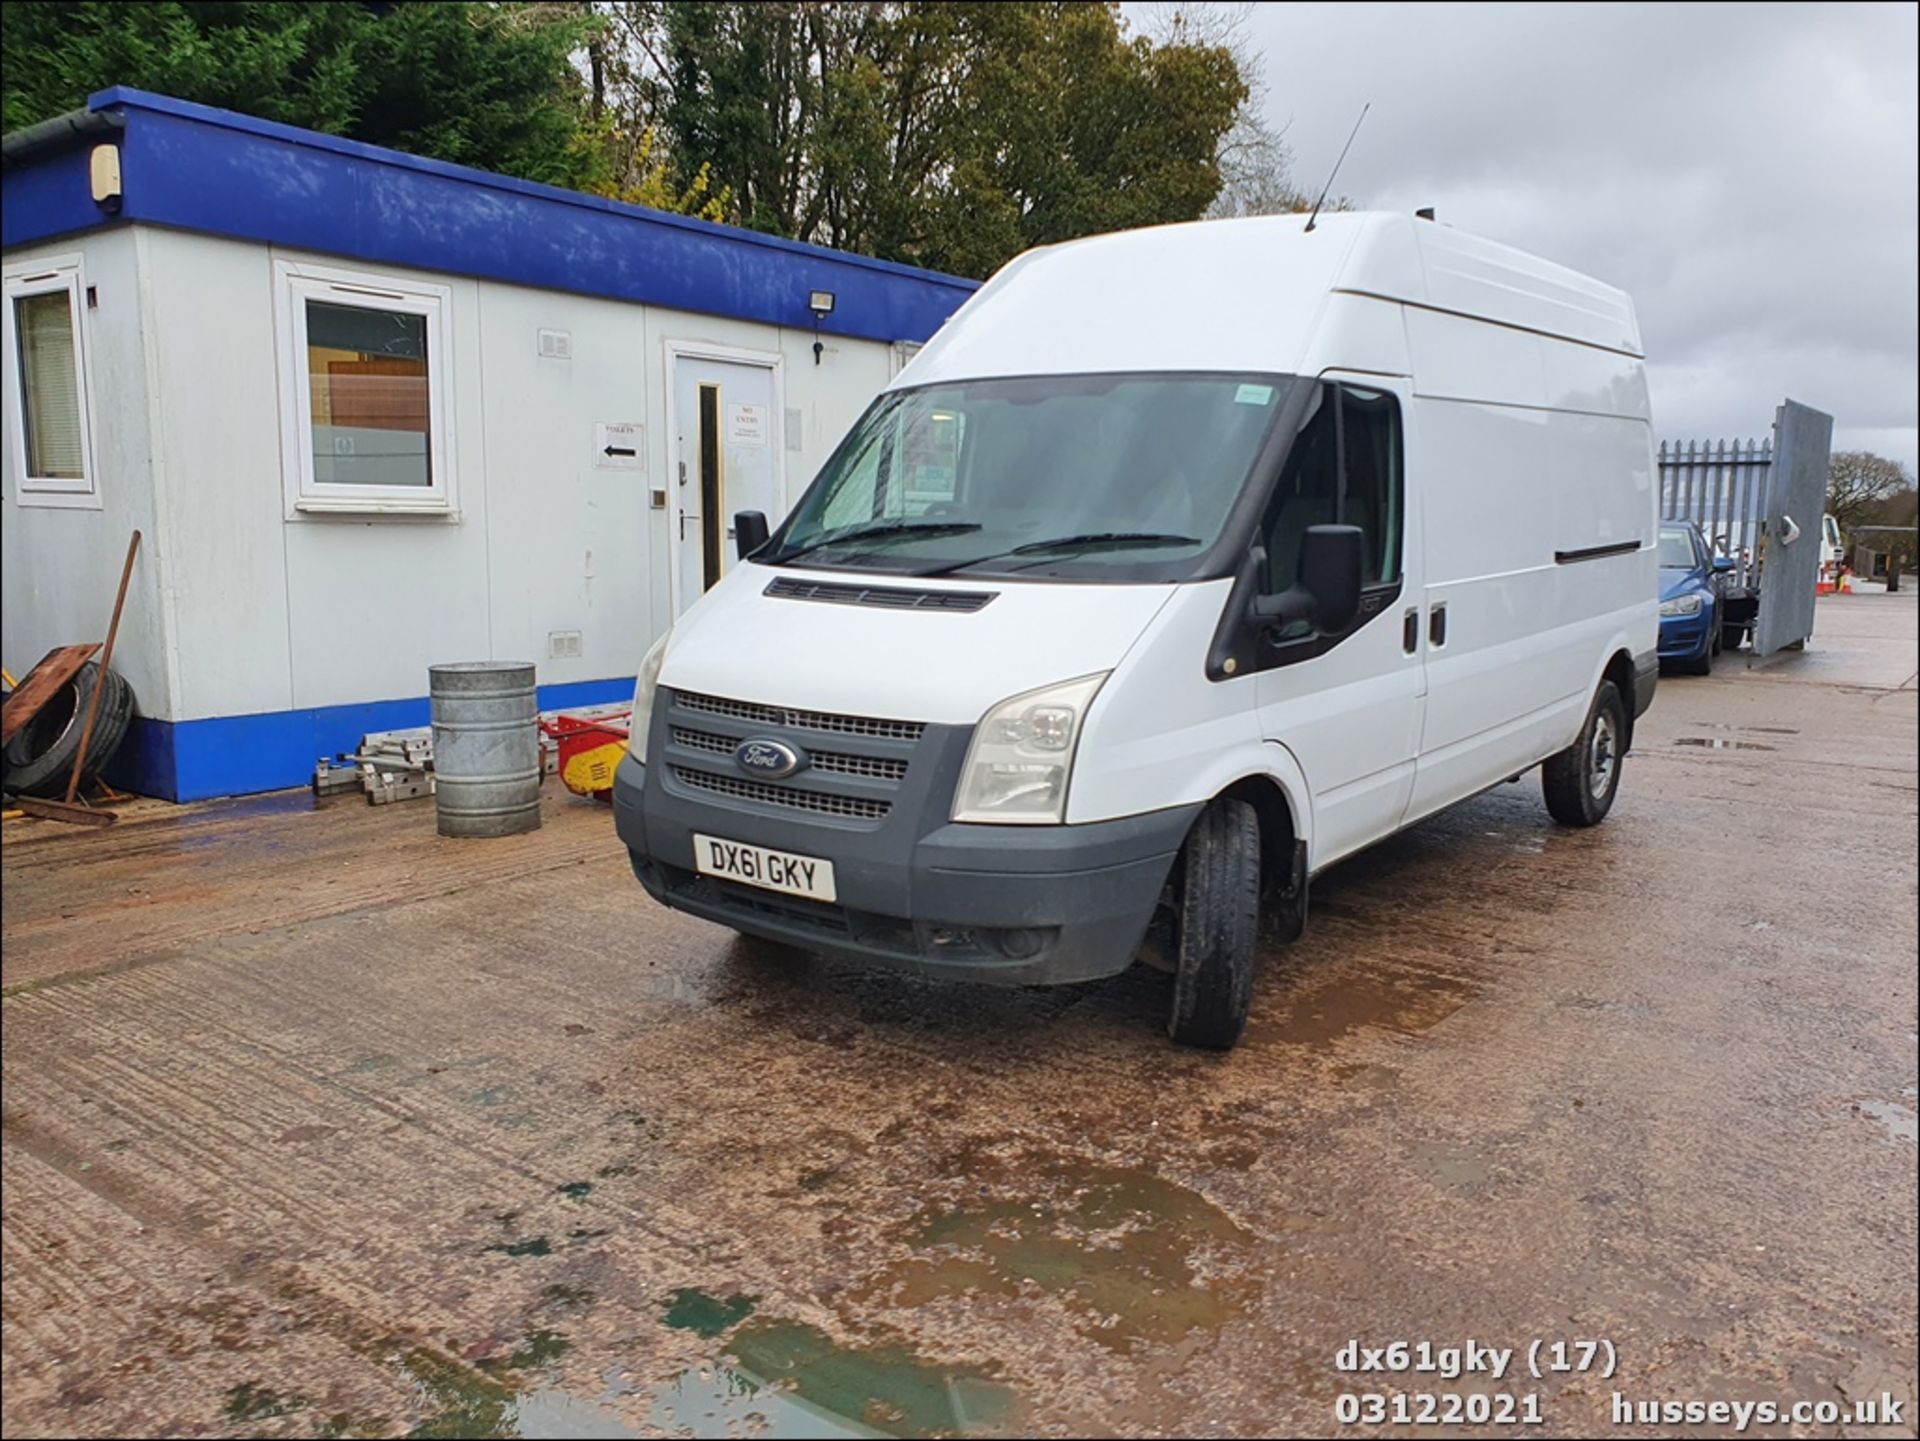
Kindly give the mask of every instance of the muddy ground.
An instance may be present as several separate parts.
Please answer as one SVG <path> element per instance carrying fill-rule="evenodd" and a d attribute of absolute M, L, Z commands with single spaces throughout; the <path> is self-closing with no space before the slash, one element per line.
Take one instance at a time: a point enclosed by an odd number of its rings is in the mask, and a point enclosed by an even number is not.
<path fill-rule="evenodd" d="M 505 1435 L 1003 1433 L 1329 1433 L 1341 1392 L 1392 1390 L 1537 1396 L 1541 1420 L 1498 1434 L 1607 1434 L 1609 1398 L 1841 1401 L 1890 1393 L 1913 1404 L 1916 1328 L 1916 609 L 1908 597 L 1823 601 L 1814 649 L 1761 668 L 1663 680 L 1608 824 L 1578 835 L 1550 824 L 1532 775 L 1393 839 L 1320 879 L 1308 938 L 1268 957 L 1246 1042 L 1227 1058 L 1176 1051 L 1159 1035 L 1169 983 L 1147 969 L 1083 989 L 1005 993 L 931 984 L 765 949 L 653 906 L 634 885 L 603 810 L 554 790 L 539 834 L 488 843 L 436 839 L 430 805 L 312 807 L 303 794 L 132 812 L 113 831 L 9 821 L 4 832 L 4 1429 L 7 1434 Z M 1468 1341 L 1520 1349 L 1505 1380 L 1341 1374 L 1343 1345 Z M 1533 1340 L 1609 1340 L 1617 1374 L 1519 1374 Z"/>

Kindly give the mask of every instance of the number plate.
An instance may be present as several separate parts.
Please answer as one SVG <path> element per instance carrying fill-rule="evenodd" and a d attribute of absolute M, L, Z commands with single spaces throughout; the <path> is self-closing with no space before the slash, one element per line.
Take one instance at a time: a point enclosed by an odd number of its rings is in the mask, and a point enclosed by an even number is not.
<path fill-rule="evenodd" d="M 829 903 L 837 900 L 832 862 L 823 859 L 788 853 L 695 833 L 693 838 L 698 872 L 774 891 Z"/>

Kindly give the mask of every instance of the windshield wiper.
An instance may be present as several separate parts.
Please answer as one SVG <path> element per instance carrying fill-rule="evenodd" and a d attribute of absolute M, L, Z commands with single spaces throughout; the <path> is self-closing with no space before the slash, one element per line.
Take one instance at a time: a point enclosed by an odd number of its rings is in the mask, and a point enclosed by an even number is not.
<path fill-rule="evenodd" d="M 852 541 L 887 538 L 899 535 L 932 535 L 970 533 L 982 529 L 980 523 L 964 522 L 894 521 L 844 528 L 786 551 L 769 563 L 781 564 L 824 547 Z"/>
<path fill-rule="evenodd" d="M 916 576 L 935 576 L 949 573 L 991 561 L 1010 557 L 1043 554 L 1067 549 L 1104 547 L 1189 545 L 1203 543 L 1196 537 L 1166 533 L 1109 531 L 1066 536 L 1030 542 L 1006 550 L 955 562 L 945 563 L 912 572 Z"/>

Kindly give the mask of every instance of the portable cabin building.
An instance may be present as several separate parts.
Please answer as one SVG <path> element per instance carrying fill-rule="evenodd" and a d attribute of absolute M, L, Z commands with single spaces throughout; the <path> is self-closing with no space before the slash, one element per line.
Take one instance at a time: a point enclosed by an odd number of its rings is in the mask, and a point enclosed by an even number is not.
<path fill-rule="evenodd" d="M 0 649 L 16 674 L 53 645 L 101 637 L 129 532 L 145 536 L 113 663 L 135 688 L 140 710 L 114 773 L 141 792 L 183 800 L 293 786 L 364 732 L 425 723 L 428 665 L 483 658 L 536 660 L 544 707 L 624 699 L 651 641 L 732 562 L 727 517 L 757 507 L 777 520 L 873 396 L 974 289 L 974 282 L 455 166 L 119 87 L 93 95 L 87 109 L 6 138 L 0 233 L 5 288 L 0 513 L 4 584 Z"/>

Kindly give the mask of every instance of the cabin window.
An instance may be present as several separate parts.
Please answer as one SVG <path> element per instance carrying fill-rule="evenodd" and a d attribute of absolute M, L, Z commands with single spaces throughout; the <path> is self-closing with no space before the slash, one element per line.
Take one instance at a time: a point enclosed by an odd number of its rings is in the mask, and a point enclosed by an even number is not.
<path fill-rule="evenodd" d="M 1350 523 L 1363 531 L 1364 585 L 1387 586 L 1398 582 L 1401 572 L 1404 491 L 1400 417 L 1397 398 L 1387 392 L 1323 381 L 1312 412 L 1293 443 L 1262 526 L 1268 557 L 1268 591 L 1278 594 L 1294 582 L 1303 534 L 1310 525 Z"/>
<path fill-rule="evenodd" d="M 284 439 L 290 512 L 453 513 L 453 492 L 447 340 L 449 291 L 445 287 L 282 263 L 279 301 Z"/>
<path fill-rule="evenodd" d="M 10 268 L 5 279 L 5 347 L 8 363 L 6 429 L 12 439 L 17 497 L 22 504 L 98 506 L 91 454 L 80 263 L 78 257 Z"/>

